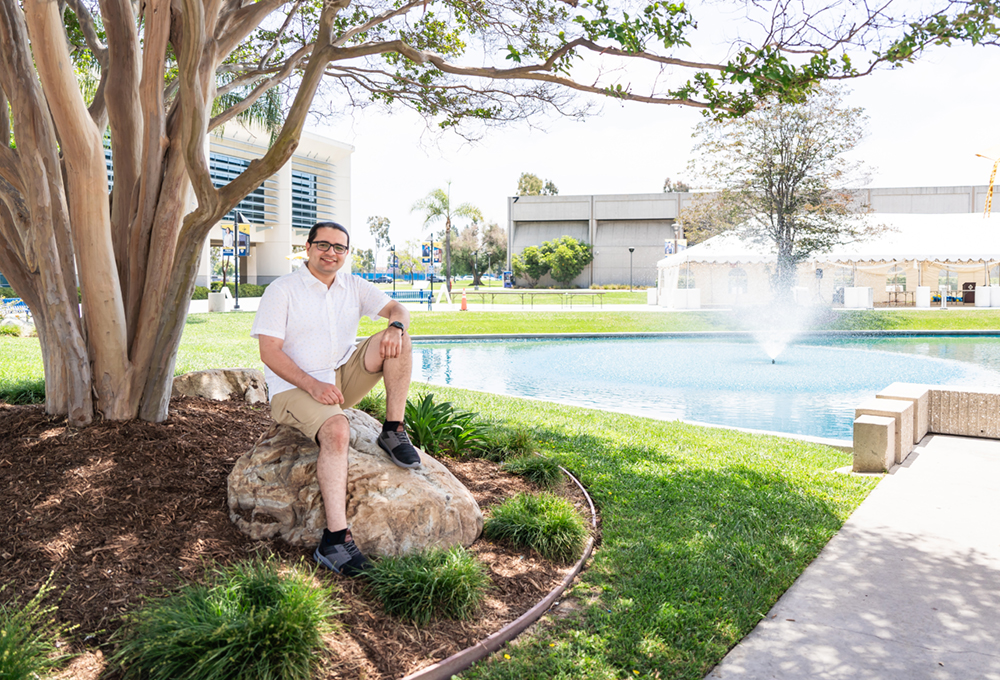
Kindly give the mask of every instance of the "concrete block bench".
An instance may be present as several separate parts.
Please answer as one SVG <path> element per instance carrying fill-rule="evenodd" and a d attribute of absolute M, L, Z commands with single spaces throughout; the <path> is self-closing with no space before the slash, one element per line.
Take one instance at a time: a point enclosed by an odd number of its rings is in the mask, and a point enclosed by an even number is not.
<path fill-rule="evenodd" d="M 877 398 L 900 400 L 912 402 L 914 407 L 913 418 L 913 443 L 918 444 L 929 431 L 929 418 L 930 388 L 925 385 L 896 382 L 876 394 Z"/>
<path fill-rule="evenodd" d="M 863 415 L 854 420 L 853 447 L 853 462 L 852 471 L 857 472 L 871 472 L 878 473 L 887 472 L 894 465 L 896 446 L 895 436 L 896 426 L 896 418 L 873 415 Z"/>
<path fill-rule="evenodd" d="M 913 402 L 895 399 L 876 398 L 864 402 L 856 408 L 855 415 L 856 420 L 862 416 L 879 416 L 893 418 L 895 422 L 894 437 L 894 463 L 902 463 L 914 447 L 913 434 L 913 415 L 914 407 Z"/>

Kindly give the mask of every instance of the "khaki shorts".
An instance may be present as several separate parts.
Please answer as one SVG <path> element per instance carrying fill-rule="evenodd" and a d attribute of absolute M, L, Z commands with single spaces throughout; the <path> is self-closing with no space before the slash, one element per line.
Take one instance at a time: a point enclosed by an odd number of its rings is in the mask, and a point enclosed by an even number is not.
<path fill-rule="evenodd" d="M 334 416 L 344 414 L 342 409 L 353 406 L 372 390 L 382 377 L 382 372 L 372 373 L 365 370 L 364 359 L 369 344 L 375 335 L 363 341 L 344 364 L 336 370 L 336 384 L 344 396 L 344 403 L 339 405 L 328 405 L 319 403 L 306 391 L 296 388 L 278 393 L 271 400 L 271 415 L 276 422 L 294 427 L 315 441 L 317 433 L 325 421 Z"/>

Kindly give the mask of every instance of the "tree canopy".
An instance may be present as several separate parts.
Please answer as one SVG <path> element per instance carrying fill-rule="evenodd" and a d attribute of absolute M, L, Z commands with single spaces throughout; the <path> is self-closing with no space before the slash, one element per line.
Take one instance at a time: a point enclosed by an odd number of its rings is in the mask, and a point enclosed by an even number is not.
<path fill-rule="evenodd" d="M 867 212 L 867 206 L 859 204 L 850 189 L 864 179 L 861 165 L 845 157 L 863 138 L 866 118 L 861 108 L 844 106 L 839 90 L 830 88 L 815 91 L 803 104 L 789 104 L 773 99 L 741 119 L 706 121 L 697 127 L 693 170 L 702 180 L 716 182 L 717 193 L 703 196 L 679 216 L 685 229 L 698 230 L 733 230 L 745 238 L 773 246 L 778 260 L 771 284 L 776 291 L 788 291 L 795 285 L 796 265 L 814 253 L 826 251 L 832 246 L 861 238 L 872 229 L 860 216 Z"/>
<path fill-rule="evenodd" d="M 536 286 L 539 280 L 547 274 L 555 281 L 566 287 L 593 261 L 593 247 L 569 236 L 564 236 L 544 243 L 539 246 L 528 246 L 519 254 L 512 257 L 512 270 L 515 276 L 527 278 L 530 287 Z"/>
<path fill-rule="evenodd" d="M 551 180 L 543 180 L 539 177 L 531 173 L 522 173 L 519 179 L 517 189 L 517 196 L 524 196 L 553 195 L 558 195 L 558 189 Z"/>
<path fill-rule="evenodd" d="M 89 423 L 96 409 L 109 419 L 166 419 L 178 346 L 205 239 L 214 225 L 292 157 L 309 116 L 337 113 L 368 104 L 411 107 L 445 128 L 472 135 L 483 126 L 531 118 L 542 112 L 583 116 L 589 104 L 572 99 L 576 92 L 641 102 L 690 106 L 721 114 L 742 115 L 767 96 L 798 101 L 817 80 L 857 77 L 882 65 L 906 62 L 929 45 L 956 40 L 994 42 L 996 34 L 995 0 L 929 0 L 922 13 L 907 14 L 903 0 L 871 6 L 846 0 L 833 0 L 814 11 L 796 2 L 736 3 L 747 14 L 737 43 L 719 59 L 697 34 L 697 15 L 685 4 L 655 1 L 627 8 L 602 1 L 328 0 L 174 0 L 69 0 L 65 3 L 5 0 L 0 3 L 0 234 L 0 269 L 32 310 L 43 349 L 47 413 L 67 415 L 73 426 Z M 208 132 L 247 115 L 271 127 L 271 148 L 230 183 L 214 186 L 204 141 Z M 105 161 L 105 139 L 113 157 L 114 181 L 109 190 Z M 650 78 L 638 78 L 629 65 L 648 65 Z"/>

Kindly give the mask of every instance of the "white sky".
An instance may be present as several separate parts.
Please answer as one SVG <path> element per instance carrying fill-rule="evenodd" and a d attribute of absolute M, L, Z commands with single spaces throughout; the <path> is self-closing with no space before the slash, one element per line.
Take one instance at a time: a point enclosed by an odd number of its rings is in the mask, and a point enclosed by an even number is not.
<path fill-rule="evenodd" d="M 352 162 L 352 234 L 357 247 L 370 247 L 373 242 L 366 225 L 368 216 L 385 216 L 391 220 L 390 238 L 398 245 L 423 236 L 422 216 L 409 210 L 415 201 L 451 180 L 452 204 L 468 202 L 480 207 L 486 219 L 507 226 L 506 198 L 515 194 L 519 174 L 527 171 L 554 182 L 561 195 L 660 192 L 665 178 L 685 179 L 693 128 L 703 117 L 693 108 L 605 102 L 598 114 L 581 123 L 556 119 L 544 124 L 544 131 L 532 130 L 524 124 L 490 132 L 474 146 L 450 133 L 436 140 L 419 116 L 403 110 L 388 116 L 371 109 L 316 131 L 355 146 Z M 869 117 L 868 137 L 857 149 L 856 156 L 874 168 L 870 187 L 982 185 L 988 182 L 992 163 L 975 154 L 1000 155 L 1000 132 L 994 124 L 1000 113 L 1000 91 L 995 82 L 1000 69 L 1000 48 L 962 46 L 935 49 L 915 64 L 852 81 L 850 104 L 864 107 Z"/>

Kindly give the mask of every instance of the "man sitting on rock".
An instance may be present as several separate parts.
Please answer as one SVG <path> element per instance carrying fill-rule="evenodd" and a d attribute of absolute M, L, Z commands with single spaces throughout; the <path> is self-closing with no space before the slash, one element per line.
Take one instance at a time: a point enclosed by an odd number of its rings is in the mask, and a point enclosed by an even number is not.
<path fill-rule="evenodd" d="M 347 525 L 346 500 L 350 427 L 342 408 L 353 406 L 383 378 L 385 386 L 387 418 L 377 442 L 398 467 L 413 468 L 420 465 L 420 458 L 403 428 L 404 412 L 411 375 L 411 344 L 406 332 L 410 322 L 409 311 L 366 280 L 340 272 L 349 258 L 349 234 L 343 226 L 332 221 L 314 224 L 307 239 L 307 262 L 297 271 L 281 277 L 266 287 L 250 333 L 258 340 L 270 396 L 272 418 L 278 422 L 295 427 L 318 443 L 317 477 L 325 508 L 327 527 L 313 557 L 323 566 L 352 577 L 371 566 L 355 545 Z M 354 346 L 361 315 L 389 319 L 388 327 Z"/>

